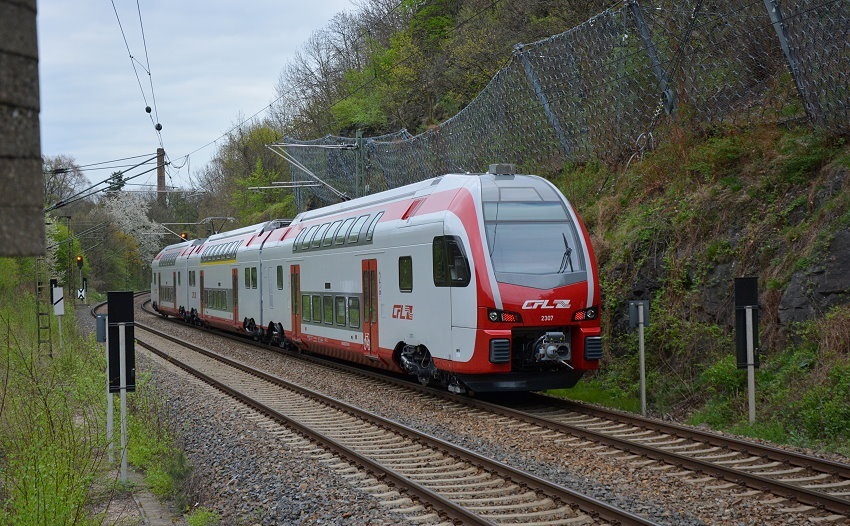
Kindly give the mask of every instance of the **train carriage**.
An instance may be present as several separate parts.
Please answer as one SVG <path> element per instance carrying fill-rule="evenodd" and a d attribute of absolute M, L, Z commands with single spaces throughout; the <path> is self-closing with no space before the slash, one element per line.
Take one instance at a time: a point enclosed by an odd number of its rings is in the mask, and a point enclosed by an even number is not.
<path fill-rule="evenodd" d="M 201 295 L 208 300 L 197 312 L 200 322 L 253 334 L 256 338 L 416 376 L 423 382 L 440 382 L 455 391 L 535 390 L 573 386 L 586 370 L 597 369 L 601 353 L 598 274 L 587 231 L 568 201 L 550 182 L 536 176 L 505 173 L 448 175 L 300 214 L 291 224 L 275 221 L 208 238 L 202 246 L 210 247 L 237 241 L 235 257 L 220 265 L 202 261 Z M 231 275 L 230 299 L 212 307 L 209 301 Z M 158 309 L 178 309 L 160 300 Z M 195 252 L 213 249 L 197 247 Z"/>

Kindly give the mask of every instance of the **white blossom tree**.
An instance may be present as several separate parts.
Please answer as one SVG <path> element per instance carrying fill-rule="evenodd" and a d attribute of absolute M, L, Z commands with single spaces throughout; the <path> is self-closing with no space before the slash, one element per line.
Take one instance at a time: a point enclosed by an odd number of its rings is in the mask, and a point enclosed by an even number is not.
<path fill-rule="evenodd" d="M 150 262 L 154 256 L 162 247 L 164 239 L 161 233 L 166 232 L 165 227 L 160 224 L 149 219 L 147 215 L 152 202 L 142 194 L 125 192 L 114 192 L 104 199 L 103 206 L 116 228 L 134 240 L 138 247 L 138 255 L 143 261 Z"/>

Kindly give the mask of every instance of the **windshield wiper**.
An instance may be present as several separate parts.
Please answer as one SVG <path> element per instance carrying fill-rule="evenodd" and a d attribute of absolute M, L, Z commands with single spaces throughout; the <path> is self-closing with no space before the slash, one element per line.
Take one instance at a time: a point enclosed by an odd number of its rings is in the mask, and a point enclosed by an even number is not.
<path fill-rule="evenodd" d="M 562 231 L 563 242 L 564 240 L 565 249 L 561 264 L 558 273 L 564 273 L 569 265 L 570 272 L 574 272 L 573 265 L 571 259 L 572 249 L 569 245 L 565 234 Z"/>

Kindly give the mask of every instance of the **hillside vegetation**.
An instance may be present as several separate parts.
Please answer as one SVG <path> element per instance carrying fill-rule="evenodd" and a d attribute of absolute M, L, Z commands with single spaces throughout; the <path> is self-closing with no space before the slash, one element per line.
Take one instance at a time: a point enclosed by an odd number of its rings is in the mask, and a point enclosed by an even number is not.
<path fill-rule="evenodd" d="M 601 370 L 567 394 L 634 409 L 638 394 L 637 335 L 627 329 L 627 301 L 647 298 L 651 303 L 651 323 L 646 336 L 650 413 L 850 454 L 850 265 L 850 150 L 843 137 L 828 135 L 795 118 L 805 112 L 779 57 L 776 76 L 765 86 L 772 102 L 750 101 L 732 123 L 696 126 L 686 100 L 670 117 L 659 120 L 653 134 L 661 139 L 639 156 L 565 166 L 523 164 L 524 168 L 552 179 L 579 210 L 592 236 L 601 271 L 606 356 Z M 285 135 L 307 139 L 331 135 L 353 136 L 358 128 L 368 137 L 406 129 L 413 134 L 427 130 L 464 109 L 509 58 L 516 43 L 528 43 L 582 24 L 610 5 L 610 1 L 363 0 L 355 13 L 342 13 L 310 37 L 291 64 L 283 65 L 272 116 L 237 127 L 220 142 L 212 163 L 194 176 L 205 193 L 175 198 L 165 207 L 153 204 L 151 216 L 158 221 L 192 223 L 209 216 L 236 217 L 225 229 L 296 214 L 299 206 L 290 190 L 256 192 L 246 189 L 288 179 L 289 165 L 264 146 Z M 735 361 L 733 279 L 753 275 L 759 282 L 761 366 L 757 376 L 757 425 L 748 427 L 745 376 Z M 123 272 L 125 283 L 145 282 L 147 270 Z M 194 238 L 208 235 L 208 224 L 189 232 Z M 118 275 L 103 288 L 122 283 Z"/>
<path fill-rule="evenodd" d="M 796 444 L 817 444 L 850 454 L 850 272 L 844 262 L 850 257 L 848 234 L 850 220 L 850 152 L 843 139 L 818 135 L 806 126 L 767 126 L 723 129 L 704 137 L 673 131 L 674 138 L 621 172 L 597 164 L 566 169 L 556 182 L 578 206 L 593 237 L 603 281 L 603 324 L 609 353 L 602 369 L 590 382 L 606 392 L 607 403 L 634 408 L 637 391 L 637 335 L 627 329 L 627 301 L 647 298 L 651 303 L 651 323 L 646 335 L 649 410 L 653 413 Z M 759 279 L 761 366 L 757 374 L 757 426 L 747 426 L 746 372 L 735 367 L 733 278 L 753 275 Z"/>

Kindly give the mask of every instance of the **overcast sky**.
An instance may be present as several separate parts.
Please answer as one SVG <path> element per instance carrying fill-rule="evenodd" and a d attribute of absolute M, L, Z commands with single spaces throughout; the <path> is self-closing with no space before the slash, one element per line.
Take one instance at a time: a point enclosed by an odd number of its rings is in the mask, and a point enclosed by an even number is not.
<path fill-rule="evenodd" d="M 162 124 L 162 142 L 173 162 L 213 141 L 237 123 L 269 105 L 275 98 L 275 87 L 282 69 L 313 31 L 323 28 L 337 12 L 355 10 L 350 0 L 261 0 L 237 1 L 113 0 L 129 47 L 129 54 L 111 0 L 86 1 L 38 0 L 41 150 L 45 156 L 67 155 L 83 165 L 154 153 L 160 144 L 150 117 Z M 192 154 L 188 165 L 179 170 L 171 168 L 169 184 L 188 186 L 187 170 L 194 174 L 207 164 L 216 149 L 212 144 Z M 110 176 L 111 170 L 86 170 L 88 179 L 94 183 Z M 156 183 L 155 171 L 133 181 L 152 184 Z M 145 100 L 129 55 L 134 57 Z M 139 6 L 147 51 L 146 57 L 139 17 Z M 147 103 L 153 110 L 150 115 L 144 111 Z M 145 70 L 149 61 L 150 78 Z"/>

